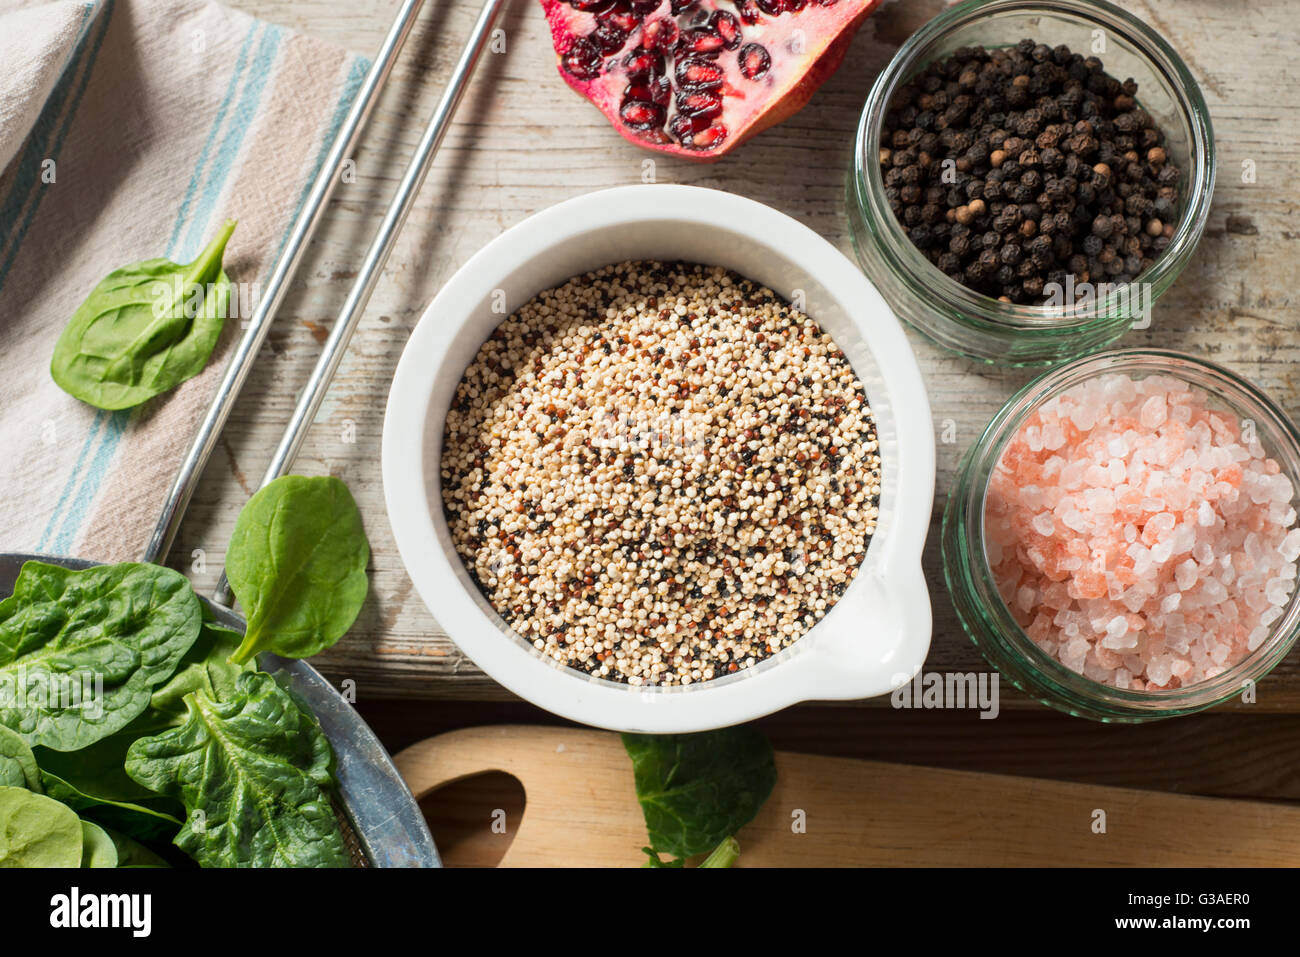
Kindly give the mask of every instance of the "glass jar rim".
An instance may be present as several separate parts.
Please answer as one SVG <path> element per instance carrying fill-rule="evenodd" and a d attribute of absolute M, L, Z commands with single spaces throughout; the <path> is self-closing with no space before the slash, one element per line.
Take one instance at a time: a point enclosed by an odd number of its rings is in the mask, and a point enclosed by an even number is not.
<path fill-rule="evenodd" d="M 1292 461 L 1278 463 L 1300 492 L 1300 431 L 1285 412 L 1254 384 L 1219 364 L 1173 350 L 1130 348 L 1085 356 L 1041 373 L 1007 401 L 976 439 L 970 471 L 984 476 L 984 482 L 970 484 L 966 491 L 964 524 L 972 553 L 967 555 L 972 586 L 999 633 L 1041 680 L 1053 687 L 1106 705 L 1155 712 L 1168 708 L 1207 707 L 1240 693 L 1246 681 L 1259 681 L 1288 653 L 1300 634 L 1300 585 L 1292 594 L 1285 612 L 1270 628 L 1269 635 L 1257 649 L 1215 677 L 1181 688 L 1152 691 L 1113 688 L 1072 670 L 1042 650 L 1015 620 L 995 586 L 987 557 L 984 530 L 984 507 L 993 470 L 1008 442 L 1031 413 L 1068 388 L 1103 374 L 1137 372 L 1171 376 L 1209 393 L 1235 409 L 1247 408 L 1269 427 L 1275 454 Z"/>
<path fill-rule="evenodd" d="M 976 327 L 1065 333 L 1110 323 L 1115 304 L 1130 304 L 1144 285 L 1160 293 L 1177 277 L 1197 246 L 1207 218 L 1215 180 L 1214 139 L 1207 106 L 1196 81 L 1181 58 L 1161 36 L 1136 17 L 1104 0 L 967 0 L 944 11 L 911 35 L 872 84 L 855 138 L 854 179 L 857 203 L 889 238 L 879 246 L 891 267 L 916 294 L 937 298 Z M 1168 247 L 1132 282 L 1108 292 L 1104 304 L 1093 301 L 1061 311 L 1056 306 L 1008 304 L 968 288 L 941 271 L 914 246 L 886 201 L 878 159 L 882 121 L 899 87 L 927 64 L 923 60 L 928 50 L 951 31 L 979 19 L 1003 13 L 1045 10 L 1067 14 L 1112 30 L 1138 51 L 1174 95 L 1191 137 L 1186 205 Z"/>

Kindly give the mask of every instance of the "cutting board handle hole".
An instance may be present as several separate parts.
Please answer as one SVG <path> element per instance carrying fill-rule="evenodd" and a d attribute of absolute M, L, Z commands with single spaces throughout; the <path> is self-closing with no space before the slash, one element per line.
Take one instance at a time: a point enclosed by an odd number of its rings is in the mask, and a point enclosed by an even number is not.
<path fill-rule="evenodd" d="M 450 867 L 495 867 L 505 855 L 518 831 L 526 805 L 525 790 L 519 779 L 503 771 L 486 771 L 455 780 L 434 789 L 421 797 L 419 803 L 428 823 L 444 865 Z"/>

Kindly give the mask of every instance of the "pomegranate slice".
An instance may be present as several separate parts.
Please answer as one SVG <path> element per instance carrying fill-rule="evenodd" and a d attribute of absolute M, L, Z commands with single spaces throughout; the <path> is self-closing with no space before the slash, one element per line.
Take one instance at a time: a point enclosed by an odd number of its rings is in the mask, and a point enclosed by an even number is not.
<path fill-rule="evenodd" d="M 703 161 L 715 160 L 748 138 L 796 113 L 841 62 L 853 33 L 880 0 L 540 0 L 549 24 L 561 75 L 571 87 L 595 104 L 626 139 L 653 150 Z"/>

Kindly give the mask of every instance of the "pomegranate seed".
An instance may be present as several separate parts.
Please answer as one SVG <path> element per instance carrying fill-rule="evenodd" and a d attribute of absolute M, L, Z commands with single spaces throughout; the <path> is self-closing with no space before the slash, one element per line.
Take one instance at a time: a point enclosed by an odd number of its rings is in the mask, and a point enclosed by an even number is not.
<path fill-rule="evenodd" d="M 608 55 L 618 52 L 624 44 L 627 38 L 627 33 L 613 24 L 601 23 L 589 38 L 603 54 Z"/>
<path fill-rule="evenodd" d="M 576 77 L 580 79 L 592 79 L 598 74 L 601 63 L 601 53 L 587 37 L 580 37 L 575 39 L 569 50 L 564 54 L 562 62 L 565 68 Z"/>
<path fill-rule="evenodd" d="M 783 0 L 756 0 L 757 5 L 762 12 L 772 16 L 776 16 L 783 12 L 785 8 Z"/>
<path fill-rule="evenodd" d="M 722 38 L 708 29 L 704 28 L 689 31 L 682 36 L 680 48 L 683 53 L 693 53 L 706 56 L 715 55 L 723 49 L 724 43 Z"/>
<path fill-rule="evenodd" d="M 806 8 L 807 0 L 784 0 L 784 9 L 788 12 L 798 12 Z"/>
<path fill-rule="evenodd" d="M 660 54 L 638 47 L 627 56 L 625 63 L 628 74 L 633 77 L 641 77 L 653 74 L 662 74 L 664 67 L 664 60 Z"/>
<path fill-rule="evenodd" d="M 660 4 L 661 0 L 631 0 L 630 5 L 631 10 L 639 17 L 643 18 L 654 12 Z"/>
<path fill-rule="evenodd" d="M 645 82 L 629 84 L 625 89 L 623 95 L 623 100 L 636 100 L 649 102 L 662 106 L 666 105 L 671 95 L 671 88 L 666 78 L 658 77 Z"/>
<path fill-rule="evenodd" d="M 675 21 L 665 18 L 661 18 L 648 22 L 643 29 L 643 42 L 646 47 L 665 51 L 674 48 L 679 35 L 679 30 Z"/>
<path fill-rule="evenodd" d="M 722 85 L 724 78 L 724 70 L 712 61 L 697 57 L 689 57 L 678 61 L 675 72 L 679 85 L 693 89 L 716 89 Z"/>
<path fill-rule="evenodd" d="M 621 9 L 616 7 L 609 12 L 597 15 L 596 18 L 599 23 L 611 25 L 628 34 L 640 24 L 640 19 L 628 9 Z"/>
<path fill-rule="evenodd" d="M 771 57 L 764 47 L 756 43 L 750 43 L 741 49 L 738 58 L 740 72 L 746 79 L 755 80 L 767 73 L 771 66 Z"/>
<path fill-rule="evenodd" d="M 580 11 L 594 13 L 599 13 L 609 9 L 615 6 L 617 0 L 568 0 L 571 6 Z"/>
<path fill-rule="evenodd" d="M 698 0 L 671 0 L 670 5 L 671 13 L 675 16 L 683 12 L 692 8 L 697 4 Z"/>
<path fill-rule="evenodd" d="M 716 10 L 711 18 L 710 24 L 715 33 L 720 37 L 727 49 L 734 49 L 739 45 L 741 37 L 741 30 L 739 22 L 734 15 L 722 10 Z"/>
<path fill-rule="evenodd" d="M 714 117 L 705 115 L 697 117 L 686 116 L 691 124 L 692 132 L 695 133 L 710 126 Z"/>
<path fill-rule="evenodd" d="M 686 147 L 690 145 L 694 130 L 694 126 L 690 119 L 683 114 L 677 114 L 668 124 L 668 133 Z"/>
<path fill-rule="evenodd" d="M 620 109 L 620 116 L 627 125 L 637 130 L 646 130 L 661 125 L 663 117 L 663 111 L 656 105 L 642 101 L 630 100 L 623 103 Z"/>
<path fill-rule="evenodd" d="M 679 112 L 688 116 L 693 120 L 704 118 L 710 119 L 720 113 L 722 108 L 722 99 L 720 93 L 709 91 L 682 92 L 678 97 L 677 102 Z"/>
<path fill-rule="evenodd" d="M 716 124 L 707 130 L 694 134 L 690 145 L 694 148 L 704 150 L 711 149 L 719 145 L 725 140 L 728 131 L 724 125 Z"/>
<path fill-rule="evenodd" d="M 754 0 L 735 0 L 735 6 L 742 22 L 751 25 L 757 23 L 759 16 L 759 12 Z"/>

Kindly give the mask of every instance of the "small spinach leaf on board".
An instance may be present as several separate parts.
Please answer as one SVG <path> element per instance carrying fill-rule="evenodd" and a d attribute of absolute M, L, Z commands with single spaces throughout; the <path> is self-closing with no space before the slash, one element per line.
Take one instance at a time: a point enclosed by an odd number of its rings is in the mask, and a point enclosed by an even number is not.
<path fill-rule="evenodd" d="M 271 482 L 252 497 L 239 515 L 227 553 L 227 577 L 248 618 L 246 634 L 232 661 L 242 664 L 264 650 L 289 658 L 305 658 L 329 647 L 345 634 L 361 609 L 368 587 L 365 569 L 370 551 L 358 509 L 346 484 L 333 477 L 284 476 Z"/>
<path fill-rule="evenodd" d="M 55 867 L 78 868 L 82 860 L 83 836 L 81 822 L 73 811 L 54 799 L 23 788 L 0 786 L 0 868 L 29 867 Z"/>
<path fill-rule="evenodd" d="M 776 773 L 773 750 L 765 735 L 752 727 L 738 727 L 709 732 L 674 735 L 623 734 L 622 740 L 633 763 L 636 793 L 643 810 L 651 844 L 650 855 L 667 854 L 680 859 L 712 851 L 754 817 L 774 788 Z"/>
<path fill-rule="evenodd" d="M 83 836 L 82 858 L 80 866 L 84 868 L 116 868 L 118 864 L 117 847 L 107 832 L 95 823 L 82 819 L 81 824 Z"/>
<path fill-rule="evenodd" d="M 0 786 L 10 786 L 24 788 L 40 793 L 42 789 L 39 770 L 33 751 L 23 738 L 5 726 L 0 724 Z"/>
<path fill-rule="evenodd" d="M 22 567 L 12 595 L 0 603 L 0 687 L 10 692 L 0 695 L 0 722 L 32 744 L 58 751 L 76 751 L 121 730 L 147 708 L 155 686 L 167 680 L 197 638 L 201 622 L 200 603 L 187 580 L 180 573 L 155 565 L 131 563 L 93 567 L 78 571 L 30 560 Z"/>
<path fill-rule="evenodd" d="M 228 221 L 204 251 L 190 264 L 178 264 L 159 257 L 118 268 L 102 280 L 76 310 L 55 346 L 50 371 L 56 383 L 70 395 L 101 409 L 116 410 L 134 407 L 201 372 L 218 341 L 230 300 L 231 282 L 222 269 L 222 256 L 236 223 Z"/>
<path fill-rule="evenodd" d="M 217 703 L 202 690 L 186 695 L 187 719 L 180 727 L 132 744 L 125 765 L 130 776 L 147 787 L 181 800 L 189 814 L 174 843 L 203 866 L 346 867 L 350 862 L 327 790 L 332 782 L 332 749 L 313 717 L 304 713 L 270 675 L 258 672 L 241 673 L 230 699 Z"/>

